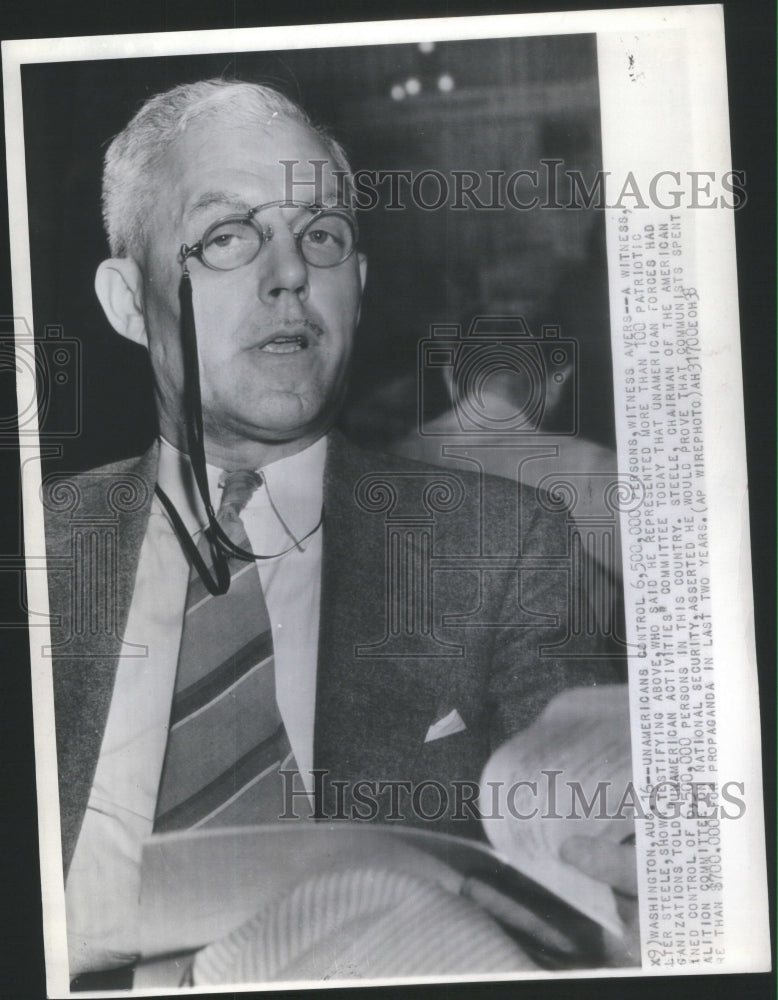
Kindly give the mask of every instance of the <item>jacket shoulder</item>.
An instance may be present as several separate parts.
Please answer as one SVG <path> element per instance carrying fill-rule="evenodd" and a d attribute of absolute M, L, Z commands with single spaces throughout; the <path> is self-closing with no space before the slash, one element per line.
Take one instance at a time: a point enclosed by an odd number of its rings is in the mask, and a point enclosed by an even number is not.
<path fill-rule="evenodd" d="M 330 449 L 328 455 L 328 478 L 338 477 L 352 484 L 358 484 L 365 476 L 427 477 L 431 483 L 456 480 L 463 486 L 465 497 L 476 498 L 488 491 L 491 502 L 499 508 L 513 509 L 517 503 L 528 512 L 538 505 L 538 490 L 517 481 L 488 472 L 473 461 L 473 469 L 464 469 L 459 466 L 435 464 L 392 453 L 366 449 L 351 442 L 340 434 L 330 434 Z"/>
<path fill-rule="evenodd" d="M 70 525 L 74 519 L 82 520 L 111 518 L 116 519 L 125 515 L 140 514 L 150 508 L 155 482 L 159 447 L 155 444 L 142 455 L 108 464 L 78 473 L 52 473 L 44 477 L 41 487 L 41 495 L 48 546 L 56 548 L 61 535 L 70 537 Z"/>
<path fill-rule="evenodd" d="M 475 462 L 472 470 L 417 461 L 405 456 L 366 450 L 348 441 L 338 434 L 331 437 L 325 484 L 329 497 L 335 501 L 339 510 L 350 510 L 361 515 L 376 514 L 435 516 L 437 543 L 444 548 L 457 549 L 477 528 L 481 539 L 471 543 L 493 554 L 512 554 L 558 556 L 567 553 L 570 518 L 567 511 L 543 491 L 515 480 L 487 472 Z"/>

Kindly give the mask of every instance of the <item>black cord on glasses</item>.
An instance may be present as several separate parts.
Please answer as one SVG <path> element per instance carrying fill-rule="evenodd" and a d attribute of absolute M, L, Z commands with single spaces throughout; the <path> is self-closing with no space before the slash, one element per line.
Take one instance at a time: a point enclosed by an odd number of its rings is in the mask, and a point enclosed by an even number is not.
<path fill-rule="evenodd" d="M 158 483 L 154 489 L 169 517 L 190 564 L 194 566 L 208 591 L 215 596 L 226 594 L 230 585 L 230 570 L 227 560 L 230 555 L 248 562 L 276 558 L 295 548 L 316 532 L 323 522 L 323 511 L 316 525 L 304 536 L 284 551 L 270 556 L 257 555 L 236 545 L 218 524 L 209 491 L 205 458 L 198 353 L 190 272 L 184 259 L 179 289 L 181 339 L 183 359 L 183 395 L 188 451 L 195 480 L 208 520 L 205 536 L 208 540 L 213 562 L 213 573 L 205 562 L 174 505 Z"/>

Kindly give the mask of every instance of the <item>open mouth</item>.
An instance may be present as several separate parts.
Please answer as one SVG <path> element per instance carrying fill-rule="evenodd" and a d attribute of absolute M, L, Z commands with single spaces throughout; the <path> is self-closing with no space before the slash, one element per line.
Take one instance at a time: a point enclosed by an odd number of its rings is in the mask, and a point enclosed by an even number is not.
<path fill-rule="evenodd" d="M 265 353 L 278 354 L 286 354 L 295 353 L 307 349 L 309 345 L 309 338 L 303 334 L 293 334 L 289 335 L 281 334 L 266 341 L 260 345 L 260 350 Z"/>

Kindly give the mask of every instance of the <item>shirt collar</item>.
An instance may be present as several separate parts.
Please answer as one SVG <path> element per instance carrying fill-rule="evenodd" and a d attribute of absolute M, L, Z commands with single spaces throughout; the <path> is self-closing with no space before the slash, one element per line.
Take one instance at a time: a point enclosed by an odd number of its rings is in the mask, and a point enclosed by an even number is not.
<path fill-rule="evenodd" d="M 327 437 L 323 437 L 301 451 L 256 470 L 262 473 L 266 484 L 257 490 L 247 504 L 246 513 L 269 518 L 283 529 L 285 524 L 298 539 L 310 531 L 321 516 L 323 500 L 323 478 L 327 447 Z M 207 517 L 199 495 L 189 457 L 160 436 L 160 454 L 158 472 L 158 482 L 177 510 L 187 530 L 193 535 L 207 526 Z M 211 501 L 216 512 L 220 505 L 222 469 L 206 463 L 206 470 Z"/>

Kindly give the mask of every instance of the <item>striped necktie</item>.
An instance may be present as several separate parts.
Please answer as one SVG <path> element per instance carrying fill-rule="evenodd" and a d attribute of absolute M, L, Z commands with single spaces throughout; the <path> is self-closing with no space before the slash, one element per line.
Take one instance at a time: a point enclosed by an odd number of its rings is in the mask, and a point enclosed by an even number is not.
<path fill-rule="evenodd" d="M 211 596 L 193 568 L 190 577 L 165 756 L 153 832 L 209 826 L 222 826 L 276 821 L 283 812 L 283 787 L 279 768 L 297 770 L 276 699 L 272 632 L 256 562 L 230 557 L 231 584 L 225 596 Z M 261 474 L 242 470 L 222 476 L 223 494 L 216 520 L 232 541 L 243 550 L 251 549 L 240 514 L 262 480 Z M 207 539 L 203 537 L 198 548 L 208 564 L 211 558 Z"/>

